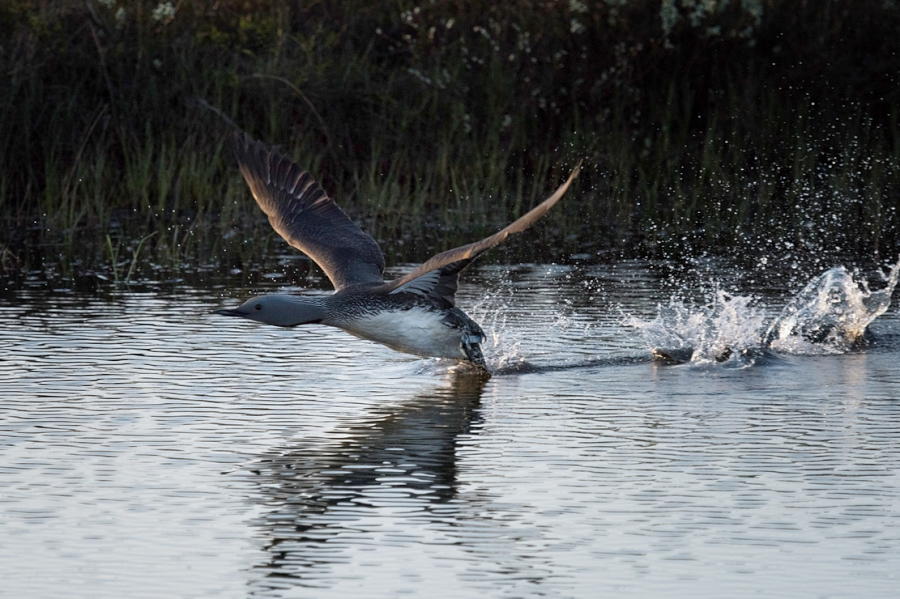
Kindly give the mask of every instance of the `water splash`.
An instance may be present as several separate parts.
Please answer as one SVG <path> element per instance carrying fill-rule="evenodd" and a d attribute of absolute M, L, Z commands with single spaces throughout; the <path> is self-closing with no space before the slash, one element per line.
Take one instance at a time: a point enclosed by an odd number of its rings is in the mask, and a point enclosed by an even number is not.
<path fill-rule="evenodd" d="M 737 366 L 751 366 L 759 356 L 773 352 L 781 354 L 829 354 L 844 353 L 859 346 L 869 324 L 888 309 L 892 294 L 900 278 L 900 260 L 884 273 L 880 273 L 886 287 L 872 292 L 866 280 L 856 278 L 843 266 L 833 268 L 812 279 L 781 311 L 779 315 L 766 326 L 769 317 L 757 298 L 733 294 L 715 288 L 707 305 L 695 306 L 673 297 L 668 304 L 658 306 L 656 317 L 649 321 L 627 315 L 623 324 L 637 329 L 654 357 L 664 362 L 705 364 L 725 362 Z"/>
<path fill-rule="evenodd" d="M 511 289 L 504 287 L 500 287 L 483 295 L 476 304 L 469 308 L 468 312 L 473 319 L 481 325 L 485 333 L 486 337 L 482 343 L 482 350 L 489 370 L 496 371 L 517 366 L 525 361 L 521 348 L 522 343 L 520 330 L 508 322 L 509 305 Z"/>
<path fill-rule="evenodd" d="M 863 279 L 858 282 L 845 267 L 841 266 L 828 270 L 808 283 L 785 307 L 769 328 L 764 338 L 771 349 L 786 353 L 844 353 L 859 345 L 869 324 L 888 309 L 893 291 L 900 276 L 900 260 L 885 273 L 880 273 L 887 286 L 878 291 L 871 291 L 867 281 Z"/>
<path fill-rule="evenodd" d="M 584 353 L 572 352 L 583 340 L 591 338 L 595 322 L 579 316 L 566 286 L 562 285 L 563 293 L 555 284 L 542 281 L 543 276 L 555 276 L 569 282 L 571 274 L 539 273 L 533 288 L 510 280 L 483 293 L 472 305 L 466 306 L 467 313 L 482 326 L 485 333 L 482 349 L 488 368 L 493 372 L 518 372 L 549 360 L 553 362 L 562 359 L 580 362 L 586 357 Z M 529 310 L 526 317 L 519 307 L 523 301 L 528 302 Z"/>
<path fill-rule="evenodd" d="M 761 334 L 765 325 L 765 313 L 755 306 L 752 298 L 730 294 L 716 288 L 710 303 L 705 306 L 694 306 L 674 298 L 666 305 L 659 305 L 657 315 L 651 322 L 628 316 L 624 324 L 638 329 L 654 357 L 667 362 L 719 363 L 728 361 L 735 365 L 751 365 L 760 349 Z"/>

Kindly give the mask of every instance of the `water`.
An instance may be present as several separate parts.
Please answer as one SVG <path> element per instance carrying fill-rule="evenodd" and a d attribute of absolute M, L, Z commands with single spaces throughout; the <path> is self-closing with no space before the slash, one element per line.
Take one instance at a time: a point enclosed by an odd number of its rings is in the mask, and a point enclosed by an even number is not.
<path fill-rule="evenodd" d="M 751 275 L 736 271 L 676 295 L 660 264 L 620 263 L 614 265 L 485 267 L 468 272 L 458 300 L 489 331 L 488 360 L 500 372 L 488 381 L 434 360 L 416 359 L 323 327 L 286 330 L 209 314 L 261 289 L 148 286 L 104 296 L 25 286 L 0 298 L 0 593 L 12 597 L 613 597 L 667 596 L 895 597 L 900 569 L 900 381 L 900 319 L 879 282 L 870 293 L 850 271 L 821 272 L 782 286 L 737 284 Z M 843 334 L 883 307 L 860 340 Z"/>

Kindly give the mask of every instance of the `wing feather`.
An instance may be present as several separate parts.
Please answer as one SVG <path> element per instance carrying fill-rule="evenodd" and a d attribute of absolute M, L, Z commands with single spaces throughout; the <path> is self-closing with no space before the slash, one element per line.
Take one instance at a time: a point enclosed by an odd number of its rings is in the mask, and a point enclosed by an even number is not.
<path fill-rule="evenodd" d="M 580 171 L 581 165 L 580 160 L 568 178 L 553 194 L 527 213 L 497 233 L 479 241 L 439 253 L 406 275 L 390 281 L 385 285 L 390 293 L 397 292 L 402 288 L 413 288 L 427 295 L 435 291 L 438 284 L 444 286 L 443 293 L 435 294 L 446 299 L 447 292 L 452 284 L 452 291 L 449 297 L 451 307 L 459 273 L 481 254 L 506 240 L 510 235 L 522 232 L 531 226 L 541 218 L 560 200 Z M 440 277 L 430 277 L 415 286 L 412 282 L 429 273 L 441 270 Z"/>
<path fill-rule="evenodd" d="M 376 242 L 356 225 L 319 186 L 310 174 L 285 156 L 244 134 L 235 134 L 235 154 L 240 170 L 260 208 L 267 214 L 273 229 L 291 245 L 306 254 L 321 267 L 336 289 L 359 283 L 383 283 L 384 257 Z"/>
<path fill-rule="evenodd" d="M 397 294 L 408 293 L 427 298 L 431 304 L 443 309 L 453 308 L 455 304 L 455 294 L 458 288 L 458 280 L 460 271 L 469 263 L 465 261 L 460 261 L 423 274 L 400 286 L 390 291 L 389 294 Z"/>

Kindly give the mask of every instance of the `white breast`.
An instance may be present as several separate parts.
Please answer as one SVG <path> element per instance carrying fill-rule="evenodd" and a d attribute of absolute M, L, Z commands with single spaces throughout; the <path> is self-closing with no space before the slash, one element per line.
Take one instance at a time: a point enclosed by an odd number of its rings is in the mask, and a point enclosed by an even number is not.
<path fill-rule="evenodd" d="M 461 332 L 441 323 L 442 315 L 437 312 L 421 308 L 413 308 L 409 310 L 380 312 L 342 321 L 335 325 L 357 336 L 381 343 L 395 350 L 425 357 L 441 357 L 465 359 L 465 355 L 460 346 Z"/>

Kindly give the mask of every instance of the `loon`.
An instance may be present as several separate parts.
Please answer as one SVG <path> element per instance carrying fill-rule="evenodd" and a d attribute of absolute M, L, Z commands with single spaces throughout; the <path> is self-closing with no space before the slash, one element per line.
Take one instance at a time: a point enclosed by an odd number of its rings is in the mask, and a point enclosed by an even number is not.
<path fill-rule="evenodd" d="M 565 182 L 549 197 L 523 216 L 497 233 L 482 240 L 437 254 L 407 274 L 389 281 L 384 280 L 385 259 L 375 240 L 359 228 L 322 189 L 309 173 L 283 155 L 244 133 L 234 137 L 235 154 L 240 170 L 260 208 L 266 213 L 272 228 L 292 246 L 309 256 L 324 272 L 336 290 L 331 296 L 266 295 L 251 298 L 237 308 L 216 310 L 218 314 L 243 318 L 284 327 L 318 323 L 339 328 L 359 337 L 377 342 L 397 351 L 424 357 L 450 358 L 472 363 L 481 370 L 488 371 L 480 345 L 485 337 L 482 328 L 454 304 L 459 274 L 481 254 L 504 241 L 510 235 L 524 231 L 543 216 L 564 194 L 580 170 L 580 162 Z"/>

